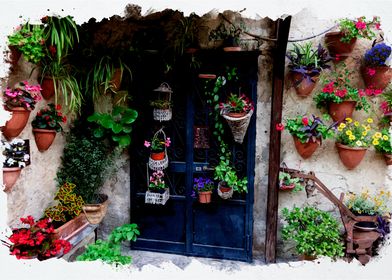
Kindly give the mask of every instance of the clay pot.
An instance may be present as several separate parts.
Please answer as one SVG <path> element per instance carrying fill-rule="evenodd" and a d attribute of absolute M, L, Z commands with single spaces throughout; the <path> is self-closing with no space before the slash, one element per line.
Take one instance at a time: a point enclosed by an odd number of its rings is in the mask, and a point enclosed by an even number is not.
<path fill-rule="evenodd" d="M 287 185 L 283 185 L 283 184 L 279 186 L 279 189 L 283 191 L 289 191 L 294 189 L 295 187 L 295 185 L 293 184 Z"/>
<path fill-rule="evenodd" d="M 319 76 L 318 75 L 311 78 L 313 81 L 310 80 L 305 77 L 301 73 L 291 72 L 291 79 L 292 81 L 297 94 L 300 97 L 306 97 L 310 95 L 315 87 L 319 78 Z"/>
<path fill-rule="evenodd" d="M 16 182 L 19 177 L 21 172 L 21 168 L 19 167 L 3 167 L 3 176 L 4 192 L 9 192 Z"/>
<path fill-rule="evenodd" d="M 54 230 L 54 238 L 57 239 L 63 239 L 67 241 L 68 241 L 73 237 L 80 232 L 89 225 L 89 224 L 84 213 L 81 213 L 80 215 L 67 222 L 61 226 L 55 229 Z"/>
<path fill-rule="evenodd" d="M 216 75 L 214 74 L 199 74 L 198 77 L 204 79 L 215 79 L 216 77 Z"/>
<path fill-rule="evenodd" d="M 22 53 L 15 47 L 17 46 L 8 46 L 10 50 L 8 61 L 12 66 L 16 66 L 20 58 Z"/>
<path fill-rule="evenodd" d="M 338 56 L 338 61 L 345 60 L 348 56 L 353 50 L 356 42 L 358 40 L 355 38 L 351 39 L 348 43 L 341 42 L 341 37 L 342 39 L 343 35 L 341 32 L 329 32 L 325 34 L 325 43 L 331 56 L 335 57 Z"/>
<path fill-rule="evenodd" d="M 336 146 L 338 150 L 339 156 L 342 162 L 346 167 L 346 168 L 350 170 L 353 169 L 358 166 L 364 157 L 367 150 L 367 148 L 354 147 L 350 147 L 342 144 L 340 143 L 336 143 Z"/>
<path fill-rule="evenodd" d="M 198 195 L 199 195 L 198 198 L 200 203 L 210 203 L 211 201 L 211 199 L 212 191 L 207 191 L 203 192 L 199 192 Z"/>
<path fill-rule="evenodd" d="M 31 111 L 27 110 L 23 107 L 16 107 L 12 109 L 11 108 L 12 115 L 11 119 L 6 122 L 5 127 L 3 127 L 3 133 L 6 138 L 9 139 L 16 137 L 20 134 L 26 125 L 30 115 Z M 8 110 L 10 109 L 5 109 Z"/>
<path fill-rule="evenodd" d="M 362 76 L 364 81 L 367 88 L 376 89 L 380 89 L 382 90 L 386 88 L 390 82 L 392 77 L 392 69 L 388 66 L 378 66 L 374 67 L 362 67 L 361 70 Z M 372 75 L 369 74 L 369 69 L 372 69 L 376 72 Z"/>
<path fill-rule="evenodd" d="M 339 121 L 339 123 L 345 120 L 345 118 L 351 118 L 356 105 L 356 101 L 344 101 L 340 103 L 333 103 L 333 102 L 329 104 L 328 109 L 329 114 L 332 118 L 335 121 Z"/>
<path fill-rule="evenodd" d="M 56 135 L 56 131 L 55 130 L 41 129 L 34 128 L 33 131 L 35 139 L 36 144 L 39 151 L 42 152 L 48 150 L 54 140 Z"/>
<path fill-rule="evenodd" d="M 55 92 L 54 82 L 52 78 L 50 77 L 45 77 L 42 79 L 41 86 L 42 90 L 41 93 L 44 99 L 47 100 L 48 100 L 54 96 Z"/>
<path fill-rule="evenodd" d="M 108 203 L 109 203 L 108 196 L 105 194 L 99 194 L 99 201 L 101 202 L 94 204 L 86 204 L 82 206 L 83 211 L 86 216 L 87 219 L 90 224 L 99 224 L 105 216 L 107 211 Z"/>
<path fill-rule="evenodd" d="M 112 78 L 111 83 L 113 87 L 111 88 L 115 91 L 118 91 L 120 89 L 122 78 L 122 72 L 120 68 L 116 68 L 114 71 Z"/>
<path fill-rule="evenodd" d="M 163 150 L 162 152 L 158 152 L 158 153 L 151 152 L 150 157 L 152 158 L 150 159 L 157 160 L 163 160 L 165 156 L 165 152 Z"/>
<path fill-rule="evenodd" d="M 243 117 L 248 113 L 244 112 L 238 112 L 240 113 L 234 112 L 230 112 L 226 114 L 228 115 L 227 116 L 234 118 L 239 118 Z"/>
<path fill-rule="evenodd" d="M 293 136 L 294 143 L 297 151 L 300 156 L 305 159 L 309 158 L 316 150 L 320 144 L 318 143 L 320 142 L 313 142 L 310 140 L 306 143 L 302 143 L 297 136 Z"/>
<path fill-rule="evenodd" d="M 383 154 L 385 161 L 387 165 L 392 165 L 392 154 Z"/>

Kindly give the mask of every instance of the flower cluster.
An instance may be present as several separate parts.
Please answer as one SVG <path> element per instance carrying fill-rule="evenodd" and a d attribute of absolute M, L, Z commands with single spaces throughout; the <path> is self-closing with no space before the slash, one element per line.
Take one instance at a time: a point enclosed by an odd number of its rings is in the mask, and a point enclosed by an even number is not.
<path fill-rule="evenodd" d="M 392 154 L 392 148 L 389 130 L 387 128 L 381 129 L 381 137 L 378 137 L 377 140 L 379 143 L 379 144 L 375 146 L 376 151 L 377 151 L 384 154 Z M 380 136 L 380 135 L 376 135 L 379 136 Z"/>
<path fill-rule="evenodd" d="M 333 136 L 334 134 L 332 129 L 334 125 L 328 126 L 330 127 L 326 126 L 320 118 L 313 115 L 312 116 L 313 119 L 309 119 L 308 117 L 304 116 L 298 116 L 295 118 L 287 120 L 286 127 L 290 134 L 297 137 L 301 143 L 321 141 L 322 140 Z"/>
<path fill-rule="evenodd" d="M 391 52 L 391 47 L 386 45 L 385 43 L 381 43 L 376 45 L 366 52 L 364 58 L 364 62 L 365 66 L 372 67 L 380 66 L 384 66 L 387 59 L 390 56 Z M 375 70 L 373 69 L 368 69 L 368 71 L 374 70 L 373 76 L 375 72 Z M 372 76 L 370 72 L 369 74 Z"/>
<path fill-rule="evenodd" d="M 28 110 L 34 110 L 35 105 L 38 101 L 42 99 L 40 92 L 42 91 L 40 84 L 34 85 L 30 85 L 27 80 L 22 82 L 19 82 L 15 89 L 7 88 L 3 96 L 3 101 L 6 107 L 11 110 L 16 107 L 22 107 Z"/>
<path fill-rule="evenodd" d="M 243 113 L 241 112 L 247 113 L 255 108 L 252 101 L 244 94 L 236 95 L 232 93 L 231 93 L 228 98 L 226 103 L 220 103 L 219 106 L 220 109 L 222 114 L 231 113 Z"/>
<path fill-rule="evenodd" d="M 51 103 L 49 103 L 46 107 L 37 112 L 37 114 L 35 118 L 32 122 L 33 129 L 34 128 L 45 129 L 54 130 L 57 132 L 59 132 L 63 130 L 61 123 L 66 123 L 67 119 L 61 112 L 61 105 L 59 104 L 55 105 Z"/>
<path fill-rule="evenodd" d="M 371 21 L 366 21 L 366 17 L 362 16 L 355 20 L 347 19 L 347 18 L 339 20 L 339 26 L 340 32 L 344 35 L 341 40 L 343 42 L 350 42 L 351 39 L 356 38 L 360 38 L 371 39 L 375 37 L 375 33 L 372 29 L 373 27 L 379 30 L 380 28 L 380 22 L 378 17 L 374 17 Z"/>
<path fill-rule="evenodd" d="M 392 90 L 386 90 L 382 95 L 382 96 L 384 100 L 380 104 L 380 108 L 382 111 L 384 115 L 392 115 Z"/>
<path fill-rule="evenodd" d="M 382 136 L 381 132 L 373 132 L 371 125 L 373 123 L 373 119 L 369 118 L 366 121 L 366 123 L 361 123 L 350 118 L 346 118 L 344 122 L 340 123 L 337 129 L 337 133 L 336 138 L 337 142 L 352 147 L 361 147 L 368 148 L 371 144 L 375 146 L 379 145 L 379 141 Z"/>
<path fill-rule="evenodd" d="M 196 193 L 203 192 L 212 191 L 215 187 L 214 183 L 211 179 L 202 177 L 197 177 L 199 178 L 194 178 L 194 182 L 192 194 L 192 197 L 196 197 Z"/>
<path fill-rule="evenodd" d="M 164 172 L 160 170 L 153 172 L 152 176 L 150 176 L 149 181 L 150 181 L 149 185 L 149 189 L 152 190 L 162 190 L 166 188 L 166 185 L 164 179 Z"/>
<path fill-rule="evenodd" d="M 13 234 L 7 239 L 13 244 L 10 244 L 4 241 L 3 244 L 8 247 L 9 247 L 11 255 L 15 255 L 17 259 L 22 259 L 34 257 L 37 257 L 41 260 L 56 256 L 61 253 L 65 254 L 70 251 L 71 247 L 70 243 L 67 241 L 59 239 L 55 239 L 53 235 L 54 229 L 50 219 L 45 218 L 35 221 L 31 215 L 26 218 L 21 218 L 20 221 L 24 224 L 30 226 L 27 228 L 21 228 L 13 229 Z"/>
<path fill-rule="evenodd" d="M 26 163 L 29 163 L 30 159 L 30 156 L 28 152 L 28 148 L 25 141 L 21 139 L 16 138 L 11 141 L 12 142 L 1 141 L 4 149 L 3 154 L 5 158 L 3 165 L 5 167 L 18 167 L 22 168 L 26 167 Z"/>
<path fill-rule="evenodd" d="M 157 133 L 156 135 L 154 135 L 151 141 L 152 142 L 150 142 L 146 140 L 144 142 L 144 146 L 148 148 L 151 147 L 151 150 L 154 152 L 160 152 L 164 151 L 165 147 L 169 147 L 171 143 L 170 137 L 168 137 L 165 139 L 160 139 Z"/>
<path fill-rule="evenodd" d="M 390 191 L 386 191 L 382 189 L 373 195 L 374 196 L 370 195 L 369 190 L 365 189 L 360 194 L 356 194 L 352 192 L 346 194 L 345 204 L 350 210 L 356 214 L 369 215 L 383 215 L 391 213 L 392 209 L 391 208 L 392 203 L 391 199 L 391 195 Z"/>

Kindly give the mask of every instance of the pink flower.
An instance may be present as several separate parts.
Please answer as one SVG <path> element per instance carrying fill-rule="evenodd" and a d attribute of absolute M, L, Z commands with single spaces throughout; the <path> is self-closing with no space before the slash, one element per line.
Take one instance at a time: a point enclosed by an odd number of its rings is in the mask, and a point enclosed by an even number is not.
<path fill-rule="evenodd" d="M 280 123 L 278 123 L 278 125 L 277 123 L 275 127 L 277 131 L 283 131 L 284 129 L 284 124 Z"/>
<path fill-rule="evenodd" d="M 367 70 L 367 74 L 370 76 L 371 76 L 375 75 L 376 71 L 376 70 L 372 68 L 368 68 Z"/>
<path fill-rule="evenodd" d="M 344 98 L 347 93 L 347 90 L 345 89 L 341 90 L 336 90 L 335 95 L 339 97 Z"/>
<path fill-rule="evenodd" d="M 148 148 L 149 147 L 151 146 L 151 143 L 147 141 L 144 141 L 144 146 Z"/>
<path fill-rule="evenodd" d="M 382 29 L 380 27 L 381 24 L 377 22 L 375 25 L 375 28 L 378 30 Z"/>
<path fill-rule="evenodd" d="M 170 138 L 168 137 L 165 141 L 165 146 L 168 147 L 170 146 L 171 142 Z"/>
<path fill-rule="evenodd" d="M 365 91 L 364 91 L 361 89 L 359 89 L 358 93 L 360 97 L 362 97 L 366 95 Z"/>
<path fill-rule="evenodd" d="M 366 29 L 366 23 L 361 21 L 360 19 L 357 23 L 356 21 L 355 27 L 359 30 L 362 30 Z"/>
<path fill-rule="evenodd" d="M 307 117 L 303 117 L 302 120 L 302 122 L 304 126 L 308 126 L 309 122 L 309 121 Z"/>
<path fill-rule="evenodd" d="M 334 89 L 333 84 L 334 86 L 334 82 L 333 81 L 325 85 L 323 89 L 321 90 L 325 93 L 333 93 Z"/>

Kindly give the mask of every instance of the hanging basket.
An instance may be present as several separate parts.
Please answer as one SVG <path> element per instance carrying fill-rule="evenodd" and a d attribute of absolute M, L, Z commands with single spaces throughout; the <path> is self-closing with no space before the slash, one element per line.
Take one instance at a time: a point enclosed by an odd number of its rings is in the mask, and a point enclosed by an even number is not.
<path fill-rule="evenodd" d="M 157 160 L 154 159 L 150 156 L 149 158 L 148 165 L 150 169 L 155 171 L 167 169 L 169 161 L 168 158 L 166 146 L 165 145 L 164 157 L 163 159 Z M 154 139 L 159 133 L 163 134 L 163 138 L 166 143 L 166 135 L 162 128 L 161 129 L 157 131 L 154 135 Z"/>
<path fill-rule="evenodd" d="M 172 119 L 172 110 L 171 108 L 167 109 L 160 109 L 154 108 L 153 111 L 153 118 L 154 120 L 162 122 L 163 121 L 168 121 Z"/>
<path fill-rule="evenodd" d="M 169 188 L 165 188 L 165 190 L 162 194 L 160 193 L 152 192 L 149 190 L 146 191 L 145 198 L 145 203 L 148 204 L 156 204 L 165 205 L 165 204 L 168 200 L 170 196 L 170 193 Z"/>
<path fill-rule="evenodd" d="M 251 117 L 253 113 L 253 110 L 250 110 L 246 115 L 239 117 L 232 116 L 229 114 L 222 114 L 222 115 L 226 120 L 232 132 L 234 139 L 235 142 L 242 144 L 244 138 L 248 127 L 250 122 Z"/>
<path fill-rule="evenodd" d="M 223 199 L 230 199 L 232 197 L 233 193 L 233 188 L 231 187 L 227 187 L 227 186 L 223 184 L 225 183 L 222 181 L 218 183 L 218 185 L 217 192 L 219 196 Z"/>

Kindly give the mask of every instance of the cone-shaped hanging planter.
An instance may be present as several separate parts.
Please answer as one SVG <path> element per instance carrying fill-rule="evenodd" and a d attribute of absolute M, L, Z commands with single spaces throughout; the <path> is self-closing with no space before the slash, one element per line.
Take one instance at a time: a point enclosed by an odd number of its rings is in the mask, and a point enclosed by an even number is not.
<path fill-rule="evenodd" d="M 319 78 L 318 75 L 313 77 L 306 77 L 301 73 L 292 72 L 291 74 L 291 78 L 295 89 L 298 96 L 304 98 L 310 95 L 315 87 Z"/>
<path fill-rule="evenodd" d="M 12 109 L 11 108 L 12 115 L 11 119 L 7 121 L 5 126 L 3 129 L 3 133 L 6 138 L 9 139 L 16 137 L 20 134 L 26 125 L 30 115 L 31 111 L 24 109 L 26 108 L 20 107 L 16 107 Z"/>
<path fill-rule="evenodd" d="M 42 79 L 41 86 L 42 89 L 41 93 L 45 100 L 48 100 L 54 96 L 55 92 L 54 80 L 51 77 L 47 76 Z"/>
<path fill-rule="evenodd" d="M 3 170 L 3 178 L 4 192 L 9 192 L 16 182 L 19 177 L 21 172 L 21 168 L 19 167 L 4 167 Z"/>
<path fill-rule="evenodd" d="M 361 70 L 362 76 L 364 81 L 367 88 L 383 90 L 387 87 L 390 82 L 392 78 L 392 69 L 388 66 L 376 66 L 372 67 L 362 67 Z"/>
<path fill-rule="evenodd" d="M 223 114 L 223 116 L 226 120 L 232 132 L 233 136 L 235 142 L 242 144 L 244 138 L 248 127 L 250 122 L 251 117 L 253 113 L 253 110 L 251 110 L 247 113 L 229 113 Z"/>
<path fill-rule="evenodd" d="M 296 136 L 293 136 L 295 146 L 298 153 L 302 158 L 306 159 L 310 157 L 316 150 L 319 147 L 320 143 L 316 141 L 316 142 L 311 141 L 313 140 L 309 140 L 309 142 L 302 143 Z"/>
<path fill-rule="evenodd" d="M 48 150 L 54 140 L 56 135 L 56 131 L 55 130 L 41 129 L 33 129 L 35 140 L 38 150 L 41 152 Z"/>
<path fill-rule="evenodd" d="M 342 162 L 349 170 L 353 169 L 358 166 L 364 157 L 367 150 L 367 148 L 354 147 L 350 147 L 342 144 L 340 143 L 336 143 L 336 146 L 338 150 L 339 156 Z"/>
<path fill-rule="evenodd" d="M 341 39 L 344 35 L 343 33 L 339 32 L 329 32 L 325 34 L 325 43 L 328 49 L 331 56 L 336 57 L 336 61 L 338 61 L 345 60 L 353 50 L 356 42 L 357 40 L 356 38 L 352 38 L 349 42 L 342 42 Z"/>
<path fill-rule="evenodd" d="M 356 101 L 344 101 L 340 103 L 336 103 L 332 102 L 329 105 L 328 110 L 329 114 L 335 122 L 339 120 L 339 123 L 345 120 L 345 118 L 351 118 L 356 105 Z"/>

